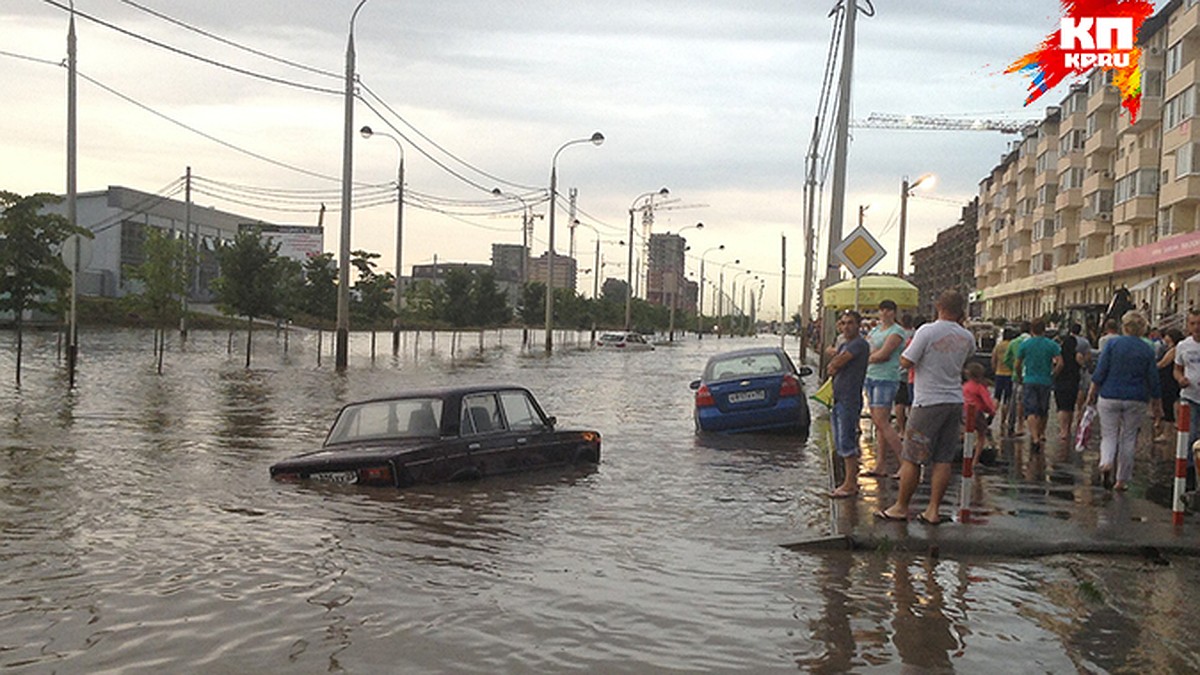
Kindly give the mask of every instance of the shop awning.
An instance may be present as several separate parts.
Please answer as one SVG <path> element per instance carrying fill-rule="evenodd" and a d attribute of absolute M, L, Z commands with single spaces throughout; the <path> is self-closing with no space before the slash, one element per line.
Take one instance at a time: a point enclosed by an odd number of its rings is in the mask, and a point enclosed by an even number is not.
<path fill-rule="evenodd" d="M 1156 283 L 1163 279 L 1166 275 L 1159 275 L 1139 282 L 1127 289 L 1131 292 L 1136 292 L 1145 290 Z"/>
<path fill-rule="evenodd" d="M 1184 284 L 1196 283 L 1200 283 L 1200 271 L 1185 280 Z"/>

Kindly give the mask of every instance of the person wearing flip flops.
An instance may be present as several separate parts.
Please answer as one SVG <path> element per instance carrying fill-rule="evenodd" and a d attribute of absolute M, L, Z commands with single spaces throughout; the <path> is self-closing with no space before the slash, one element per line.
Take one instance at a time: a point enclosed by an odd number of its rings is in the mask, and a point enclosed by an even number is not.
<path fill-rule="evenodd" d="M 918 484 L 922 465 L 932 463 L 930 502 L 925 510 L 917 515 L 918 521 L 936 526 L 944 520 L 938 509 L 951 479 L 951 466 L 960 445 L 963 409 L 962 372 L 964 365 L 975 349 L 975 337 L 960 324 L 965 315 L 966 304 L 964 296 L 957 291 L 949 290 L 942 293 L 936 302 L 937 320 L 921 327 L 901 356 L 902 364 L 914 372 L 914 390 L 913 405 L 901 452 L 900 486 L 897 501 L 891 506 L 875 513 L 876 518 L 889 521 L 908 519 L 910 503 Z"/>
<path fill-rule="evenodd" d="M 859 443 L 860 428 L 859 423 L 863 401 L 863 389 L 871 346 L 859 333 L 860 315 L 856 311 L 848 310 L 838 318 L 837 327 L 843 338 L 827 368 L 833 383 L 833 406 L 831 410 L 831 423 L 833 430 L 835 451 L 843 460 L 845 468 L 844 482 L 828 494 L 832 498 L 837 499 L 853 497 L 858 493 L 857 476 L 861 451 Z"/>

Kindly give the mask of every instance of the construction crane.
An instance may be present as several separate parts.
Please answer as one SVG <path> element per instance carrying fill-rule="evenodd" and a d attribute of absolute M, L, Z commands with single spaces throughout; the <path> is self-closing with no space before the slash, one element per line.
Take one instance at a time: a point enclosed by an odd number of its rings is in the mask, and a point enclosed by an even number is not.
<path fill-rule="evenodd" d="M 851 120 L 851 126 L 861 128 L 904 130 L 971 131 L 996 131 L 1007 134 L 1019 133 L 1028 126 L 1038 124 L 1033 120 L 974 119 L 945 117 L 930 115 L 911 115 L 888 113 L 872 113 L 865 119 Z"/>

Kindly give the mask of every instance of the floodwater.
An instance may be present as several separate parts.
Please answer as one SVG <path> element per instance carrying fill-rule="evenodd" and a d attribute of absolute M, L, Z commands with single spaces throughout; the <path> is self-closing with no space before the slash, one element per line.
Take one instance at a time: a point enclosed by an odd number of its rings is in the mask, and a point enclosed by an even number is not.
<path fill-rule="evenodd" d="M 462 336 L 405 334 L 400 357 L 390 355 L 390 335 L 381 334 L 373 361 L 367 335 L 353 335 L 350 370 L 343 376 L 333 373 L 327 332 L 318 368 L 315 333 L 292 333 L 286 355 L 275 331 L 258 332 L 252 369 L 242 369 L 244 336 L 205 331 L 170 345 L 163 375 L 154 374 L 149 331 L 83 331 L 78 390 L 67 394 L 53 334 L 28 335 L 22 387 L 13 385 L 13 334 L 0 332 L 0 668 L 20 672 L 652 672 L 675 671 L 742 672 L 1182 672 L 1200 669 L 1193 615 L 1200 598 L 1200 564 L 1086 557 L 951 560 L 885 553 L 800 553 L 778 545 L 828 533 L 827 465 L 819 446 L 776 437 L 698 438 L 693 434 L 688 383 L 716 351 L 773 340 L 694 340 L 648 353 L 598 353 L 567 346 L 550 358 L 522 351 L 518 332 Z M 603 433 L 603 461 L 598 467 L 402 491 L 275 484 L 267 476 L 271 462 L 318 445 L 337 407 L 348 401 L 420 385 L 507 381 L 529 386 L 563 427 L 591 427 Z"/>

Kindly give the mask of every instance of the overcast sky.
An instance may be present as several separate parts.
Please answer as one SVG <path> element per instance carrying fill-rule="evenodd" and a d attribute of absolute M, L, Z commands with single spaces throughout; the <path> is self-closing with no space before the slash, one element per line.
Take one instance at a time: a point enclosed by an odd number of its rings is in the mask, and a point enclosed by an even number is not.
<path fill-rule="evenodd" d="M 357 71 L 362 83 L 420 132 L 473 167 L 458 164 L 371 101 L 424 150 L 478 186 L 466 183 L 407 146 L 407 189 L 444 199 L 449 216 L 413 206 L 405 214 L 405 267 L 433 260 L 487 262 L 492 242 L 520 243 L 519 219 L 482 213 L 506 208 L 501 201 L 482 208 L 458 203 L 493 199 L 485 190 L 547 189 L 552 155 L 565 142 L 602 130 L 606 143 L 568 147 L 558 158 L 559 190 L 579 189 L 579 207 L 608 240 L 624 239 L 630 203 L 638 195 L 667 185 L 675 202 L 656 214 L 655 233 L 706 223 L 685 233 L 695 254 L 724 243 L 726 251 L 709 253 L 707 271 L 732 260 L 766 280 L 765 315 L 779 314 L 780 235 L 789 237 L 789 315 L 800 301 L 804 163 L 833 24 L 834 0 L 612 0 L 601 2 L 444 0 L 422 3 L 368 0 L 356 20 Z M 852 115 L 886 112 L 973 117 L 1040 117 L 1064 95 L 1058 90 L 1022 110 L 1027 81 L 1001 71 L 1058 26 L 1056 0 L 876 0 L 874 17 L 859 16 Z M 341 95 L 277 84 L 209 65 L 82 18 L 77 21 L 79 71 L 155 111 L 252 153 L 334 179 L 341 174 L 343 107 Z M 141 36 L 229 65 L 320 89 L 341 90 L 349 18 L 357 0 L 136 0 L 76 0 L 75 9 Z M 197 177 L 279 195 L 312 195 L 296 212 L 252 207 L 200 194 L 196 202 L 278 223 L 316 224 L 315 197 L 338 191 L 338 181 L 306 175 L 230 149 L 163 119 L 86 81 L 79 81 L 79 190 L 88 192 L 116 184 L 154 193 L 192 169 Z M 870 205 L 865 222 L 890 252 L 876 270 L 895 272 L 900 178 L 936 173 L 935 188 L 909 201 L 909 251 L 932 243 L 937 231 L 950 226 L 1014 137 L 984 132 L 928 132 L 857 129 L 851 142 L 845 232 L 850 232 L 860 204 Z M 0 108 L 0 189 L 24 193 L 65 190 L 66 69 L 0 55 L 6 92 Z M 65 59 L 67 13 L 45 0 L 0 0 L 0 50 L 57 63 Z M 383 269 L 394 268 L 394 204 L 354 211 L 353 246 L 379 252 Z M 355 181 L 384 184 L 395 179 L 397 151 L 391 140 L 355 136 Z M 138 5 L 240 45 L 312 68 L 305 70 L 248 53 L 153 16 Z M 606 244 L 604 276 L 625 277 L 623 248 Z M 591 268 L 595 234 L 583 227 L 577 232 L 581 268 Z M 387 123 L 358 102 L 354 124 L 387 131 Z M 326 249 L 337 251 L 339 215 L 326 214 Z M 567 249 L 566 212 L 558 212 L 557 250 Z M 545 249 L 547 223 L 536 224 L 535 255 Z M 580 289 L 590 293 L 591 276 L 581 276 Z"/>

